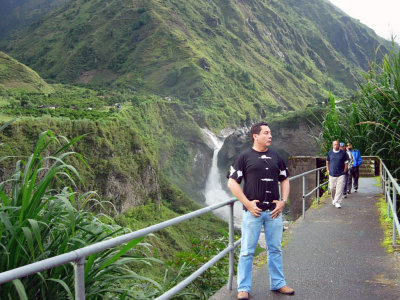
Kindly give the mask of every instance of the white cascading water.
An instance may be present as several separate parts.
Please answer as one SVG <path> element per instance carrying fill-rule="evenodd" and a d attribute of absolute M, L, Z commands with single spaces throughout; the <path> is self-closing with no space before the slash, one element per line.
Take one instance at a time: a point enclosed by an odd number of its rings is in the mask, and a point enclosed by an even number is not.
<path fill-rule="evenodd" d="M 202 129 L 203 133 L 207 139 L 210 147 L 214 148 L 212 163 L 209 175 L 208 176 L 204 193 L 207 205 L 212 205 L 223 202 L 230 199 L 234 197 L 233 195 L 226 192 L 222 187 L 221 178 L 219 170 L 217 164 L 218 153 L 223 145 L 223 140 L 207 129 Z M 240 227 L 242 210 L 242 206 L 240 203 L 236 202 L 234 206 L 234 223 L 235 227 Z M 214 211 L 216 215 L 227 221 L 229 220 L 229 207 L 227 206 Z M 228 183 L 226 181 L 224 184 Z"/>

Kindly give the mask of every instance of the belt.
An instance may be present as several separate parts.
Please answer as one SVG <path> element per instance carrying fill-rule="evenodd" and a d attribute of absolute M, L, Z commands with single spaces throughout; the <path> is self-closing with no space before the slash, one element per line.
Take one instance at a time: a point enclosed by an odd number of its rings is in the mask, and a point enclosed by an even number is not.
<path fill-rule="evenodd" d="M 275 203 L 269 202 L 257 202 L 257 207 L 261 209 L 263 211 L 271 211 L 275 209 L 276 205 Z M 248 210 L 243 204 L 243 210 L 246 211 Z"/>

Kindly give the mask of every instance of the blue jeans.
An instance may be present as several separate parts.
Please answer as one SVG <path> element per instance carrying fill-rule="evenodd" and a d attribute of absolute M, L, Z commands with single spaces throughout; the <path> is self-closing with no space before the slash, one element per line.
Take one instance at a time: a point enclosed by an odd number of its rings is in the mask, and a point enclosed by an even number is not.
<path fill-rule="evenodd" d="M 264 230 L 267 248 L 268 263 L 268 267 L 270 275 L 270 290 L 278 290 L 286 284 L 283 272 L 281 244 L 283 230 L 282 215 L 275 219 L 272 219 L 268 211 L 261 213 L 260 217 L 253 217 L 249 211 L 243 211 L 242 216 L 242 233 L 241 248 L 238 267 L 237 283 L 238 287 L 238 292 L 244 291 L 250 293 L 252 282 L 252 265 L 254 253 L 257 245 L 262 226 L 264 226 Z"/>

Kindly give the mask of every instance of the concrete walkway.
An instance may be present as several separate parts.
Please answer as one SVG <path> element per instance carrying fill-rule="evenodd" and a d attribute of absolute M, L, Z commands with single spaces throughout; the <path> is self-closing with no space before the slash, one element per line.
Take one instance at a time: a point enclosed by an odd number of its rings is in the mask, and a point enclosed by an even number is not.
<path fill-rule="evenodd" d="M 297 299 L 316 300 L 329 299 L 354 300 L 400 299 L 400 265 L 394 258 L 393 254 L 387 254 L 381 245 L 383 238 L 383 231 L 380 226 L 376 202 L 381 195 L 381 191 L 375 178 L 361 178 L 359 192 L 351 194 L 343 200 L 341 209 L 334 208 L 329 199 L 325 200 L 321 207 L 308 210 L 305 219 L 300 218 L 289 228 L 289 243 L 283 248 L 284 270 L 288 285 L 294 288 L 296 293 L 294 296 L 286 296 L 269 291 L 269 278 L 268 269 L 266 265 L 253 269 L 253 285 L 251 293 L 251 299 Z M 228 291 L 226 286 L 209 299 L 218 300 L 237 299 L 236 282 L 235 276 L 233 291 Z"/>

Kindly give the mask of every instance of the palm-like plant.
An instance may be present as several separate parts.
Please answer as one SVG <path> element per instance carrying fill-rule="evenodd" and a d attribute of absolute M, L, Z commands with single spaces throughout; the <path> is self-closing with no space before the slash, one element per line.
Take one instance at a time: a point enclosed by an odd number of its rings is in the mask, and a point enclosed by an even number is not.
<path fill-rule="evenodd" d="M 324 154 L 330 148 L 330 144 L 333 140 L 350 141 L 357 147 L 363 155 L 379 155 L 387 165 L 395 176 L 400 175 L 399 155 L 400 145 L 400 50 L 393 45 L 392 49 L 388 53 L 383 56 L 381 64 L 374 59 L 370 66 L 370 70 L 365 75 L 365 82 L 360 85 L 360 94 L 355 98 L 353 103 L 346 102 L 336 103 L 335 99 L 331 96 L 331 105 L 330 109 L 321 121 L 322 129 L 320 136 L 316 138 Z"/>
<path fill-rule="evenodd" d="M 361 124 L 359 111 L 355 103 L 349 104 L 344 101 L 337 102 L 334 97 L 330 93 L 330 109 L 324 116 L 322 120 L 314 115 L 318 121 L 322 129 L 318 137 L 314 137 L 322 152 L 325 155 L 331 148 L 332 142 L 336 140 L 344 142 L 351 142 L 359 148 L 364 153 L 368 143 L 366 139 L 367 125 L 365 124 Z"/>
<path fill-rule="evenodd" d="M 72 156 L 80 158 L 79 154 L 67 150 L 84 136 L 80 136 L 69 142 L 64 139 L 59 139 L 48 131 L 41 134 L 33 153 L 25 159 L 19 159 L 15 165 L 15 170 L 9 179 L 0 183 L 0 272 L 8 270 L 50 257 L 65 253 L 127 232 L 125 228 L 115 225 L 111 219 L 104 222 L 107 216 L 101 214 L 95 215 L 88 211 L 90 205 L 100 205 L 105 204 L 93 198 L 93 191 L 79 196 L 69 186 L 75 186 L 75 179 L 82 180 L 75 168 L 65 161 Z M 139 298 L 147 298 L 162 287 L 151 279 L 138 276 L 131 268 L 136 263 L 150 263 L 157 260 L 147 256 L 146 245 L 138 238 L 119 248 L 114 248 L 89 256 L 85 265 L 85 275 L 87 299 L 114 298 L 134 297 Z M 0 299 L 73 299 L 74 274 L 72 265 L 64 265 L 2 285 L 0 291 Z M 58 149 L 48 156 L 43 155 L 51 142 L 60 145 Z M 9 159 L 11 157 L 5 157 L 0 160 Z M 148 290 L 142 287 L 149 286 Z"/>
<path fill-rule="evenodd" d="M 392 50 L 384 56 L 380 64 L 374 60 L 371 65 L 370 71 L 365 75 L 366 83 L 361 86 L 361 94 L 359 108 L 362 121 L 359 123 L 368 125 L 368 130 L 367 137 L 370 142 L 368 149 L 369 153 L 374 153 L 381 156 L 393 173 L 398 175 L 400 171 L 399 161 L 400 131 L 400 50 L 395 50 L 394 45 Z"/>

